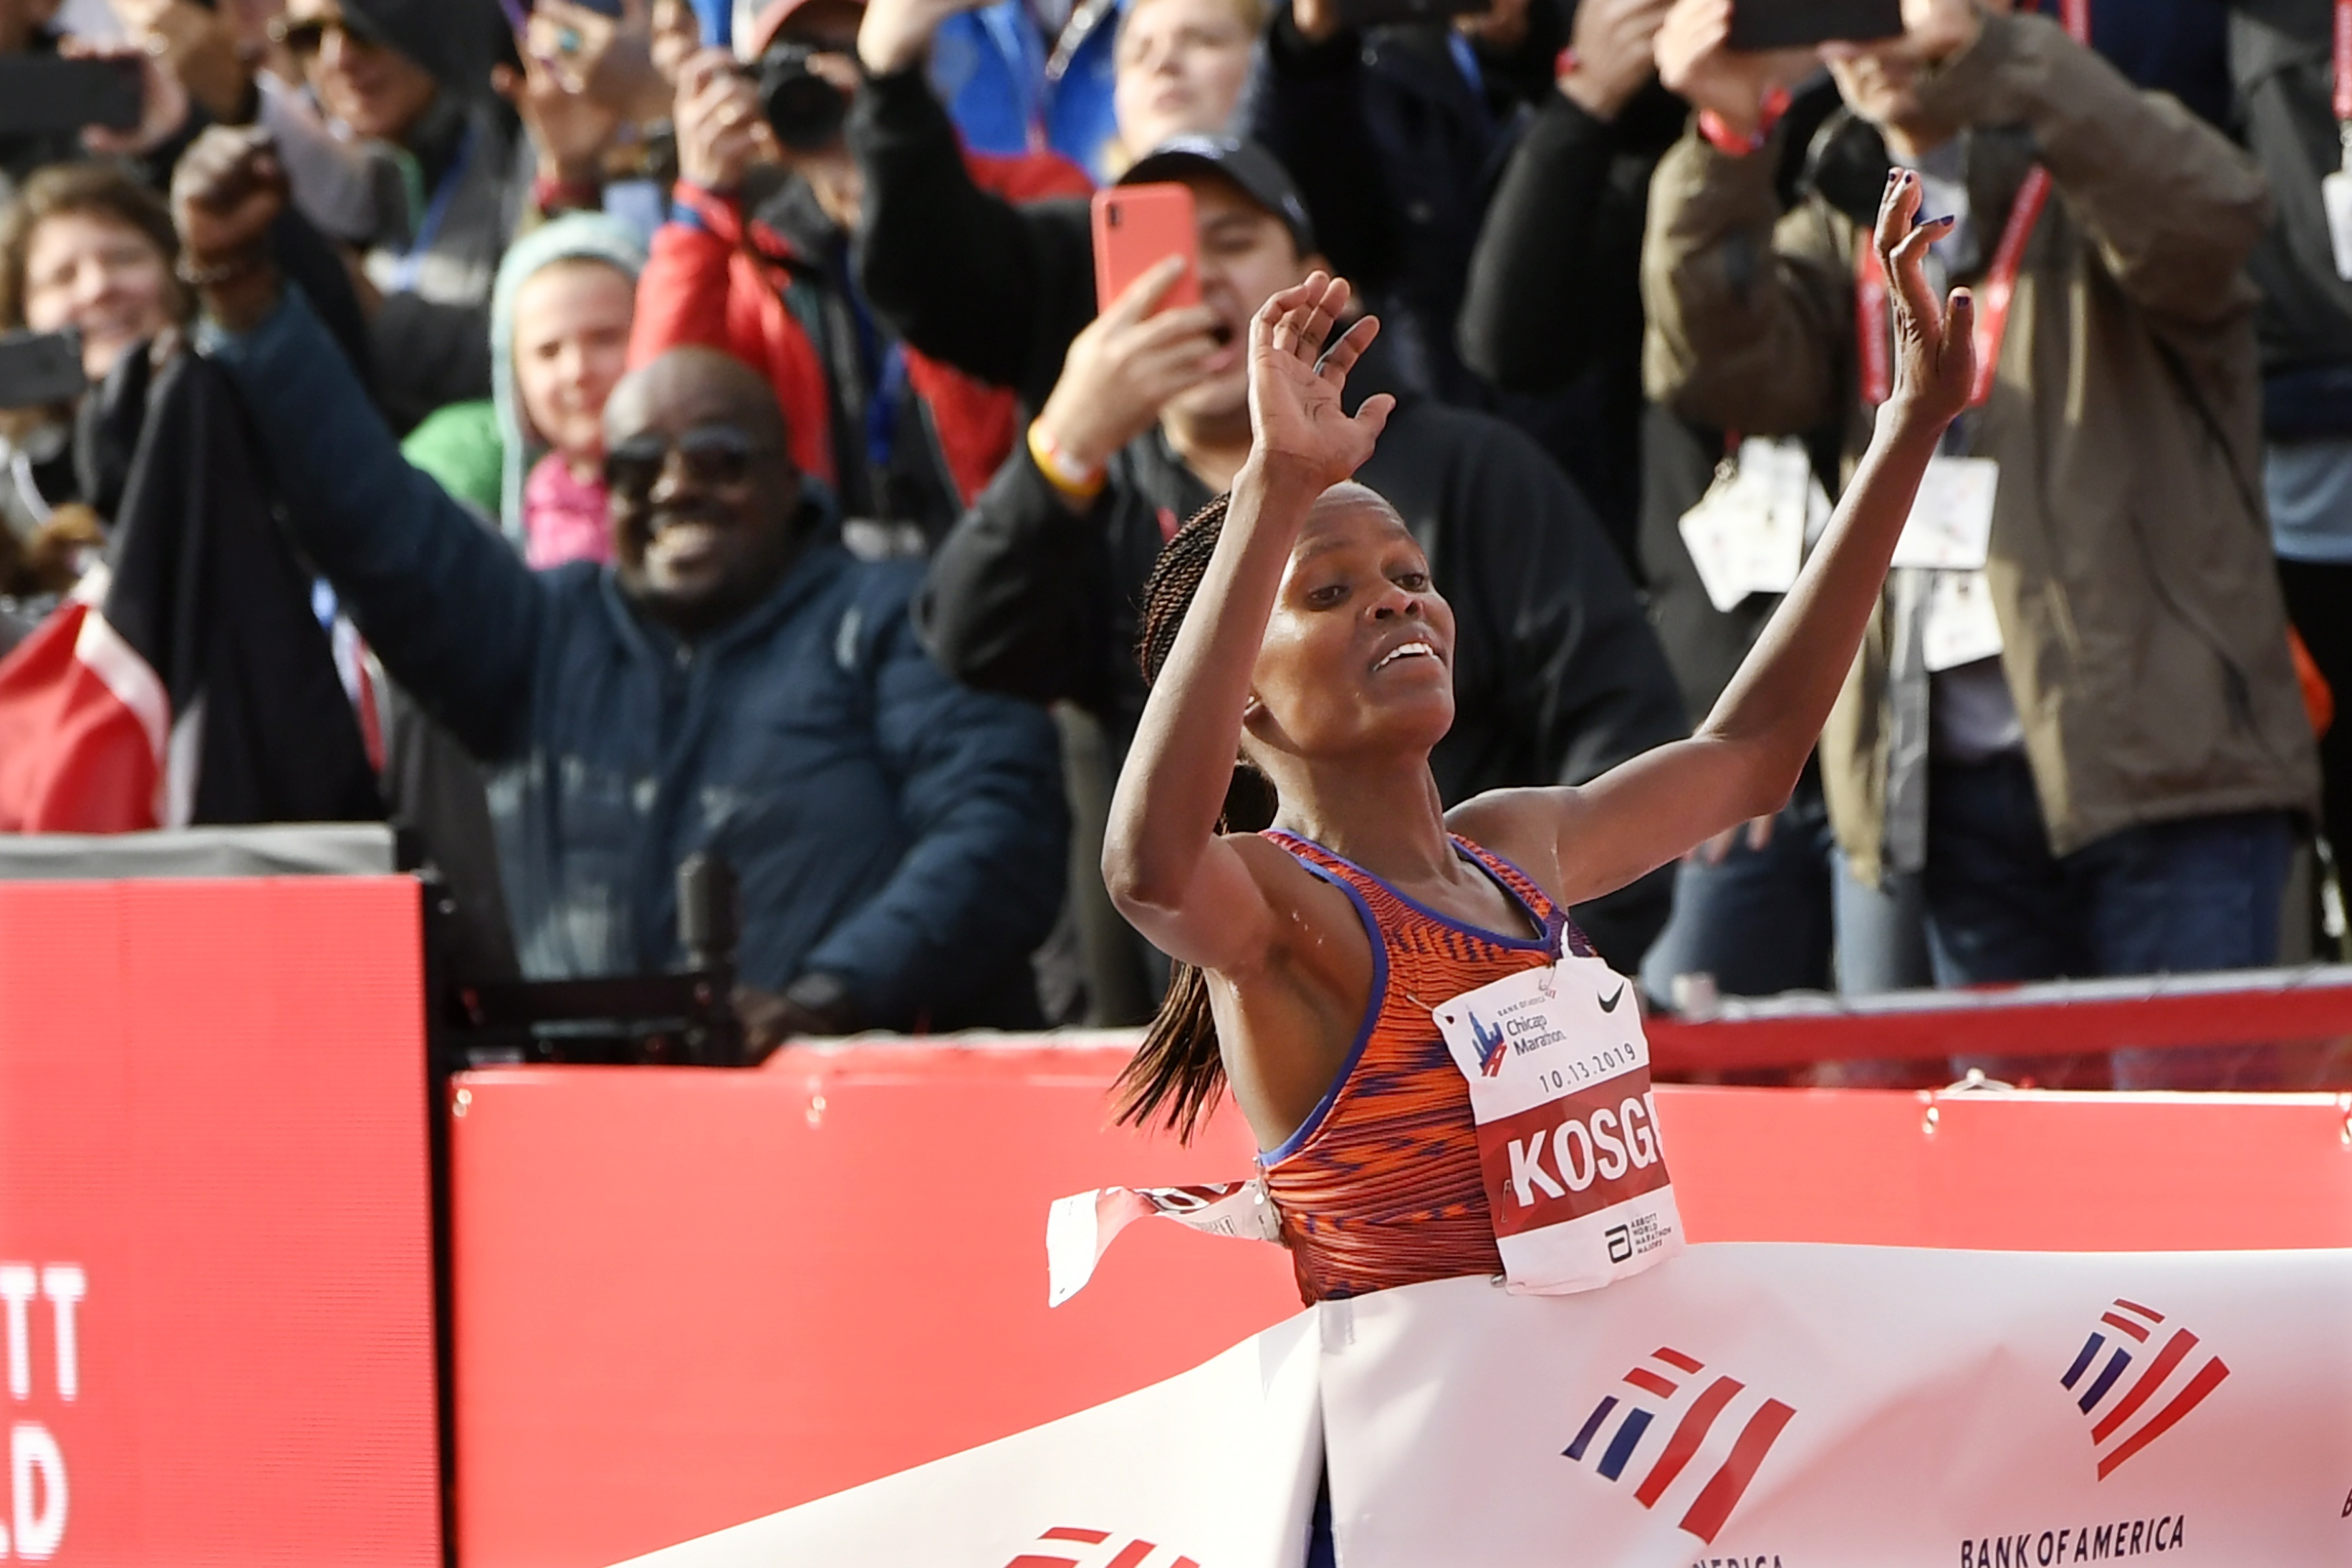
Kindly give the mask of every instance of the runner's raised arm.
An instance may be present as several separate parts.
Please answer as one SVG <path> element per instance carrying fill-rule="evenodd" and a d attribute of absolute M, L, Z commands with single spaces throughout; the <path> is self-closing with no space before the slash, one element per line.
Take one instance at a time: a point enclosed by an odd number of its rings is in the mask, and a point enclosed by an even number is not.
<path fill-rule="evenodd" d="M 1560 882 L 1555 894 L 1572 904 L 1615 889 L 1737 823 L 1780 810 L 1794 787 L 1854 659 L 1926 468 L 1948 424 L 1967 404 L 1975 368 L 1973 299 L 1962 289 L 1939 307 L 1924 270 L 1929 247 L 1950 219 L 1917 222 L 1922 189 L 1915 172 L 1892 171 L 1874 239 L 1894 288 L 1896 385 L 1879 414 L 1873 440 L 1817 549 L 1705 723 L 1691 738 L 1645 752 L 1581 788 L 1501 792 L 1465 803 L 1450 819 L 1459 830 L 1487 841 L 1524 841 L 1549 819 L 1556 834 Z"/>
<path fill-rule="evenodd" d="M 1384 393 L 1371 398 L 1351 417 L 1339 405 L 1347 373 L 1379 330 L 1376 318 L 1361 319 L 1322 352 L 1351 295 L 1348 282 L 1316 271 L 1300 286 L 1276 294 L 1255 315 L 1250 330 L 1253 452 L 1235 481 L 1205 578 L 1151 692 L 1112 801 L 1102 868 L 1113 899 L 1144 935 L 1174 958 L 1212 969 L 1229 967 L 1266 948 L 1270 910 L 1245 862 L 1216 831 L 1237 757 L 1255 662 L 1300 528 L 1324 491 L 1347 480 L 1370 455 L 1394 401 Z"/>

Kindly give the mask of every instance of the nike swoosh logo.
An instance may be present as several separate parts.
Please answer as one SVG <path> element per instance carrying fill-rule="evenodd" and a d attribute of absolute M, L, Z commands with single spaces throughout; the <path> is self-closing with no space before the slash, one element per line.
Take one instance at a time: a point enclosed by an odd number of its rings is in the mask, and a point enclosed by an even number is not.
<path fill-rule="evenodd" d="M 1612 1012 L 1622 998 L 1625 989 L 1625 983 L 1622 979 L 1615 992 L 1604 998 L 1601 998 L 1599 1004 L 1603 1012 Z"/>

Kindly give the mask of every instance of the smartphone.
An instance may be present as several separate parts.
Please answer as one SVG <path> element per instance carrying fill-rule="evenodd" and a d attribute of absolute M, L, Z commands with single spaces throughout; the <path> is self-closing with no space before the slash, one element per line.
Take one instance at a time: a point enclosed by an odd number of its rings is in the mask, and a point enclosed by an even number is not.
<path fill-rule="evenodd" d="M 0 409 L 38 408 L 71 402 L 87 389 L 79 340 L 77 333 L 16 331 L 0 335 Z"/>
<path fill-rule="evenodd" d="M 1747 51 L 1812 47 L 1827 41 L 1878 41 L 1900 37 L 1905 32 L 1901 0 L 1735 0 L 1728 45 L 1733 49 Z"/>
<path fill-rule="evenodd" d="M 1445 22 L 1455 16 L 1481 15 L 1493 8 L 1495 0 L 1339 0 L 1335 10 L 1344 26 L 1359 29 L 1381 25 Z"/>
<path fill-rule="evenodd" d="M 1171 255 L 1184 256 L 1187 267 L 1161 301 L 1160 309 L 1200 303 L 1198 242 L 1194 202 L 1191 189 L 1179 182 L 1114 187 L 1097 191 L 1093 197 L 1092 225 L 1098 312 L 1107 308 L 1139 277 Z"/>
<path fill-rule="evenodd" d="M 141 123 L 143 96 L 142 62 L 137 58 L 69 59 L 47 56 L 0 54 L 0 134 L 22 134 L 79 130 L 92 125 L 120 130 L 134 129 Z"/>

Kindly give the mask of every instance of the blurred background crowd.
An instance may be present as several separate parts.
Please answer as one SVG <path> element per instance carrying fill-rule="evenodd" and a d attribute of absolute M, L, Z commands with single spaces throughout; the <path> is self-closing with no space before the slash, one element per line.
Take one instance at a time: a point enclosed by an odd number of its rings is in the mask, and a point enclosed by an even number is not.
<path fill-rule="evenodd" d="M 1867 233 L 1891 167 L 1916 168 L 1939 216 L 1938 277 L 1979 292 L 1980 395 L 1950 435 L 1817 760 L 1787 808 L 1578 913 L 1601 952 L 1663 1007 L 1703 1013 L 1721 998 L 2232 969 L 2343 956 L 2334 832 L 2352 823 L 2352 758 L 2331 708 L 2352 674 L 2352 105 L 2341 0 L 1887 0 L 1899 37 L 1789 42 L 1809 7 L 1752 0 L 31 0 L 0 4 L 0 825 L 4 831 L 389 818 L 451 894 L 460 970 L 551 978 L 677 967 L 676 867 L 698 851 L 724 854 L 742 884 L 741 1013 L 757 1041 L 858 1030 L 1134 1024 L 1155 1009 L 1167 968 L 1112 913 L 1096 866 L 1110 785 L 1142 706 L 1135 600 L 1163 542 L 1232 478 L 1250 446 L 1243 340 L 1257 306 L 1318 267 L 1349 277 L 1384 330 L 1347 391 L 1401 400 L 1363 480 L 1397 507 L 1460 618 L 1457 723 L 1433 760 L 1447 801 L 1496 787 L 1579 782 L 1701 723 L 1822 526 L 1887 394 L 1884 296 Z M 1192 193 L 1196 251 L 1097 298 L 1093 192 L 1172 182 Z M 1986 1065 L 2050 1084 L 2255 1084 L 2251 1061 L 2133 1054 Z M 147 769 L 121 769 L 83 697 L 101 686 L 131 715 Z"/>

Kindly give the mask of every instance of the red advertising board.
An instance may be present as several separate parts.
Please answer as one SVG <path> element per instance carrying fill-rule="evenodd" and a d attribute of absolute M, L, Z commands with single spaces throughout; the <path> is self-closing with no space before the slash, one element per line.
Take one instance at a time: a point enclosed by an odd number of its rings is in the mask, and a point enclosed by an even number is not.
<path fill-rule="evenodd" d="M 395 877 L 0 884 L 0 1560 L 82 1568 L 247 1564 L 429 1565 L 440 1561 L 419 916 L 416 884 Z"/>
<path fill-rule="evenodd" d="M 468 1565 L 605 1563 L 746 1520 L 1074 1412 L 1192 1366 L 1298 1308 L 1285 1254 L 1274 1248 L 1142 1222 L 1122 1235 L 1083 1294 L 1049 1312 L 1043 1229 L 1052 1198 L 1106 1184 L 1171 1185 L 1248 1175 L 1252 1149 L 1238 1116 L 1220 1113 L 1193 1149 L 1108 1126 L 1106 1090 L 1131 1040 L 886 1041 L 785 1051 L 761 1070 L 518 1068 L 461 1077 L 452 1127 L 458 1550 Z M 1693 1238 L 2083 1250 L 2352 1246 L 2352 1097 L 1917 1094 L 1660 1086 L 1655 1093 L 1684 1216 Z"/>

